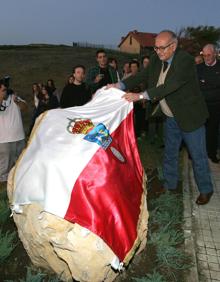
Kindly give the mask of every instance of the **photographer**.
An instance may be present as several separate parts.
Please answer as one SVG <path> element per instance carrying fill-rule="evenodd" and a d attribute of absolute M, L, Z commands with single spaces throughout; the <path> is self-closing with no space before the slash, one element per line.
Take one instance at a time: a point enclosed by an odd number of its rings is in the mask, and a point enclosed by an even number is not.
<path fill-rule="evenodd" d="M 4 80 L 0 80 L 0 182 L 7 181 L 7 177 L 10 170 L 13 166 L 25 145 L 25 136 L 22 121 L 21 114 L 21 110 L 26 110 L 27 106 L 26 102 L 19 97 L 13 93 L 8 91 L 9 85 Z"/>

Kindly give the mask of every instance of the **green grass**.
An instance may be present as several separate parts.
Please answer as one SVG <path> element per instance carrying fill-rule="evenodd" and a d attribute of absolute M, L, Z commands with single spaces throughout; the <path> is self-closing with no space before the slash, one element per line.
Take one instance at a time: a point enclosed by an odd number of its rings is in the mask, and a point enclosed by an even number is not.
<path fill-rule="evenodd" d="M 169 246 L 174 247 L 179 245 L 183 243 L 184 239 L 183 233 L 170 228 L 170 224 L 168 223 L 164 228 L 160 227 L 157 231 L 150 233 L 150 239 L 148 242 L 148 244 L 154 244 L 158 247 L 162 248 L 165 246 Z"/>
<path fill-rule="evenodd" d="M 10 210 L 8 206 L 8 203 L 6 199 L 1 199 L 0 202 L 0 225 L 2 225 L 6 223 L 9 218 L 10 214 Z"/>
<path fill-rule="evenodd" d="M 7 182 L 0 182 L 0 199 L 7 199 L 7 190 L 6 192 L 7 188 Z"/>
<path fill-rule="evenodd" d="M 174 270 L 185 270 L 190 268 L 191 266 L 191 264 L 189 262 L 189 257 L 185 254 L 183 250 L 176 248 L 173 246 L 169 244 L 165 245 L 159 244 L 157 251 L 157 255 L 159 266 L 163 268 L 170 273 L 174 273 Z"/>
<path fill-rule="evenodd" d="M 183 231 L 181 227 L 184 221 L 183 218 L 183 206 L 182 199 L 181 195 L 180 195 L 167 192 L 158 198 L 150 202 L 150 218 L 149 225 L 150 227 L 148 244 L 154 245 L 156 249 L 156 253 L 155 270 L 159 271 L 163 276 L 166 281 L 179 281 L 179 272 L 188 269 L 192 266 L 189 256 L 185 253 L 183 248 L 184 240 L 184 235 Z"/>
<path fill-rule="evenodd" d="M 47 282 L 58 282 L 62 281 L 58 278 L 59 277 L 53 276 L 49 278 L 47 274 L 38 269 L 30 268 L 32 267 L 27 267 L 26 277 L 22 279 L 19 279 L 19 282 Z M 4 280 L 4 282 L 13 282 L 15 281 L 9 280 Z"/>
<path fill-rule="evenodd" d="M 133 278 L 133 281 L 138 282 L 166 282 L 161 274 L 155 271 L 154 270 L 153 274 L 148 274 L 147 276 L 140 278 Z"/>
<path fill-rule="evenodd" d="M 20 279 L 20 282 L 43 282 L 43 280 L 46 276 L 46 274 L 45 274 L 40 271 L 36 272 L 38 273 L 33 273 L 32 269 L 28 267 L 27 269 L 27 273 L 25 279 Z"/>
<path fill-rule="evenodd" d="M 9 257 L 14 249 L 15 249 L 16 245 L 15 241 L 16 237 L 16 232 L 6 232 L 4 235 L 1 229 L 0 230 L 0 262 L 1 264 L 5 262 Z"/>
<path fill-rule="evenodd" d="M 10 214 L 10 209 L 8 203 L 7 197 L 6 184 L 3 185 L 5 186 L 2 185 L 0 193 L 0 223 L 1 227 L 0 232 L 0 264 L 2 264 L 8 259 L 15 248 L 17 244 L 16 241 L 17 234 L 14 230 L 14 232 L 6 231 L 8 232 L 3 232 L 3 228 L 4 230 L 6 229 L 7 231 L 7 224 L 11 221 Z"/>
<path fill-rule="evenodd" d="M 153 200 L 149 203 L 150 207 L 152 210 L 151 215 L 151 219 L 152 223 L 156 223 L 164 228 L 168 223 L 170 228 L 171 227 L 175 227 L 183 222 L 182 216 L 183 206 L 182 200 L 182 196 L 181 196 L 177 194 L 173 194 L 170 192 L 166 192 L 166 193 L 162 195 L 158 198 L 154 200 Z"/>
<path fill-rule="evenodd" d="M 156 143 L 152 144 L 150 141 L 148 136 L 144 138 L 142 138 L 142 140 L 138 142 L 138 146 L 141 159 L 143 166 L 146 169 L 152 170 L 156 168 L 159 173 L 161 178 L 163 178 L 162 174 L 161 173 L 162 168 L 161 167 L 163 156 L 163 150 L 161 147 L 161 143 Z M 158 179 L 158 174 L 157 172 L 157 177 Z"/>

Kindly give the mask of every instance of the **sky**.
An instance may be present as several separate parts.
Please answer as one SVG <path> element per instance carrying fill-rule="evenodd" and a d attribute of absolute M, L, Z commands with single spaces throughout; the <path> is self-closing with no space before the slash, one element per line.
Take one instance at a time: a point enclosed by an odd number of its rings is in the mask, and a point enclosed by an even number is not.
<path fill-rule="evenodd" d="M 0 33 L 0 45 L 44 43 L 72 45 L 72 42 L 87 42 L 99 44 L 116 45 L 120 43 L 121 37 L 126 35 L 129 31 L 136 30 L 143 32 L 150 32 L 157 33 L 161 30 L 166 29 L 170 29 L 174 31 L 179 31 L 182 27 L 204 25 L 212 25 L 216 27 L 220 27 L 220 0 L 136 0 L 77 0 L 1 0 Z"/>

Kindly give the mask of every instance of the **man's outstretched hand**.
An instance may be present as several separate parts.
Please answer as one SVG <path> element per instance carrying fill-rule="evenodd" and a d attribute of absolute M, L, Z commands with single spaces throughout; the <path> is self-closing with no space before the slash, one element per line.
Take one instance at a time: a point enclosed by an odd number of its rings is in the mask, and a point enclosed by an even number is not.
<path fill-rule="evenodd" d="M 142 93 L 137 94 L 139 93 L 135 93 L 129 92 L 125 94 L 121 97 L 127 100 L 129 102 L 134 102 L 139 101 L 145 98 L 142 97 L 144 96 L 140 94 Z M 115 88 L 120 89 L 120 83 L 116 83 L 112 84 L 106 84 L 108 85 L 104 88 L 106 89 Z"/>
<path fill-rule="evenodd" d="M 125 94 L 121 97 L 124 98 L 129 102 L 133 102 L 140 101 L 140 94 L 130 92 Z"/>

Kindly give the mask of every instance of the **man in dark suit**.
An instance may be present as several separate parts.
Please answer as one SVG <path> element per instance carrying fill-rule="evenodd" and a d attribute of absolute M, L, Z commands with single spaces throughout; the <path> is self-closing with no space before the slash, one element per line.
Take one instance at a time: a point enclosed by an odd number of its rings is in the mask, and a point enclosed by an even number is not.
<path fill-rule="evenodd" d="M 217 159 L 218 137 L 220 121 L 220 61 L 218 61 L 216 57 L 217 53 L 215 49 L 215 46 L 211 44 L 207 44 L 207 45 L 203 47 L 203 53 L 204 63 L 198 64 L 197 67 L 198 74 L 200 86 L 201 91 L 205 99 L 208 108 L 209 114 L 209 118 L 206 124 L 206 140 L 208 156 L 212 162 L 217 163 L 220 161 Z"/>
<path fill-rule="evenodd" d="M 134 77 L 125 80 L 113 86 L 117 87 L 123 90 L 128 90 L 133 88 L 141 83 L 147 82 L 148 87 L 146 91 L 140 94 L 128 92 L 123 97 L 130 102 L 135 102 L 144 99 L 150 100 L 153 102 L 159 102 L 160 108 L 166 117 L 165 126 L 165 148 L 163 168 L 165 183 L 160 192 L 168 190 L 176 190 L 178 181 L 178 160 L 179 150 L 182 140 L 185 142 L 192 158 L 193 167 L 195 178 L 200 194 L 195 203 L 200 205 L 208 203 L 213 191 L 206 149 L 204 124 L 208 116 L 208 113 L 205 102 L 200 92 L 198 80 L 195 67 L 194 59 L 189 54 L 182 50 L 178 49 L 178 41 L 176 35 L 171 31 L 166 30 L 159 33 L 155 40 L 155 45 L 154 49 L 156 53 L 151 58 L 148 67 Z"/>

